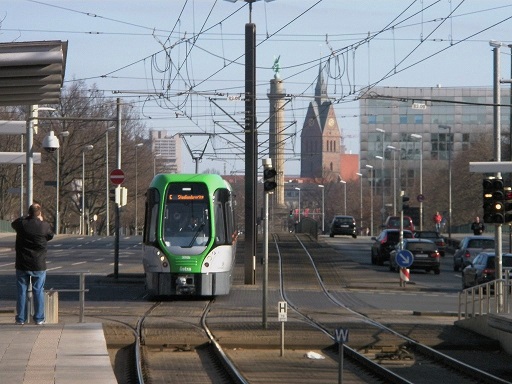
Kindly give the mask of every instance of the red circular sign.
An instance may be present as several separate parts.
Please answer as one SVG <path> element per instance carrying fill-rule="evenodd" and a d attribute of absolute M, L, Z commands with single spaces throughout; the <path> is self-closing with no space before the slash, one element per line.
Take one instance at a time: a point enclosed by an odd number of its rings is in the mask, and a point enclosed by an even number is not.
<path fill-rule="evenodd" d="M 124 181 L 125 177 L 124 172 L 120 169 L 115 169 L 110 172 L 110 181 L 114 184 L 118 185 L 122 183 Z"/>

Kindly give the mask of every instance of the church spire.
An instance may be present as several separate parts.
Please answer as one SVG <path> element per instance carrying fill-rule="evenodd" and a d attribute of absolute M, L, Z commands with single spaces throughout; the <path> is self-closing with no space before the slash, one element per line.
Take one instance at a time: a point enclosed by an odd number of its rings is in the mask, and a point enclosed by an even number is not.
<path fill-rule="evenodd" d="M 326 102 L 328 98 L 327 93 L 327 86 L 324 80 L 322 68 L 322 64 L 320 61 L 319 68 L 319 72 L 315 89 L 315 99 L 317 103 L 320 106 L 325 100 Z"/>

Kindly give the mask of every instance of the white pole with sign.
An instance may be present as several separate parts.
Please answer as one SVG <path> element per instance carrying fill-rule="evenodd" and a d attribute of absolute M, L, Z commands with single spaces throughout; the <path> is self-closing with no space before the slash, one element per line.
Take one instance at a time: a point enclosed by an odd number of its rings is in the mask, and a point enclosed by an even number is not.
<path fill-rule="evenodd" d="M 287 320 L 287 302 L 285 301 L 280 301 L 278 304 L 278 321 L 281 322 L 281 352 L 280 356 L 284 356 L 284 324 Z"/>
<path fill-rule="evenodd" d="M 334 335 L 335 339 L 338 344 L 339 362 L 338 383 L 341 384 L 343 381 L 343 363 L 344 347 L 344 343 L 348 342 L 349 336 L 349 330 L 347 329 L 341 328 L 337 328 Z"/>

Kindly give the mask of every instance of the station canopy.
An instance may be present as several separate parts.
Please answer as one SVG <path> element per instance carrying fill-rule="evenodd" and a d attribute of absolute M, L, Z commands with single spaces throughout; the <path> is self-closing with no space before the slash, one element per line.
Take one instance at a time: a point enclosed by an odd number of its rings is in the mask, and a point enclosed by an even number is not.
<path fill-rule="evenodd" d="M 68 43 L 61 41 L 36 41 L 30 42 L 0 43 L 0 106 L 34 105 L 57 104 L 60 99 L 64 78 Z"/>

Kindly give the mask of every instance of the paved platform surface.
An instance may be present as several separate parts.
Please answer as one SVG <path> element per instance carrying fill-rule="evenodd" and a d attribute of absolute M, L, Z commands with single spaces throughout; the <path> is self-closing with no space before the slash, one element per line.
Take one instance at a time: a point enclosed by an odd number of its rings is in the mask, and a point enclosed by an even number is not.
<path fill-rule="evenodd" d="M 103 383 L 117 383 L 111 364 L 107 350 L 103 328 L 101 323 L 80 323 L 74 324 L 17 325 L 13 324 L 0 324 L 0 383 L 18 384 L 19 383 L 28 384 Z"/>

